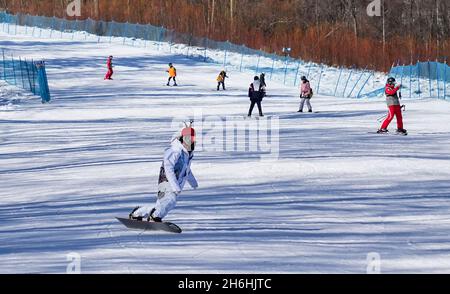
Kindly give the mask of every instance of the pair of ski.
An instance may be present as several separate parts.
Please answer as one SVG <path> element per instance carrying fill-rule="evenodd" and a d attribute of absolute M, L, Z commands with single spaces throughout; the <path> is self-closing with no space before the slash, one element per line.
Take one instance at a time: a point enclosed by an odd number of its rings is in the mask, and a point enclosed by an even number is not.
<path fill-rule="evenodd" d="M 374 132 L 369 132 L 369 134 L 385 135 L 390 135 L 403 136 L 407 136 L 408 134 L 409 133 L 393 132 L 386 132 L 382 133 Z"/>

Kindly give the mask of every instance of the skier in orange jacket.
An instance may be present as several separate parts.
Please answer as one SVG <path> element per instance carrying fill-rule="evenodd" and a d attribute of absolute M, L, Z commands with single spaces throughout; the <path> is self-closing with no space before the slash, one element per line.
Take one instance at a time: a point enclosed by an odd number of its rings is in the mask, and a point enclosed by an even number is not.
<path fill-rule="evenodd" d="M 166 71 L 169 75 L 169 79 L 167 85 L 168 86 L 170 86 L 170 83 L 173 78 L 174 84 L 174 86 L 177 86 L 176 77 L 177 77 L 177 73 L 176 69 L 171 62 L 169 65 L 169 69 Z"/>

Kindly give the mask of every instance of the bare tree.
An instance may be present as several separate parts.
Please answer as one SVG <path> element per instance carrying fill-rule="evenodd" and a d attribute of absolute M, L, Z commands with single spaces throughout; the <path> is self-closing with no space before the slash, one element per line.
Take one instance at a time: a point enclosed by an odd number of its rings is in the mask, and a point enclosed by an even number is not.
<path fill-rule="evenodd" d="M 290 46 L 294 56 L 309 60 L 324 62 L 331 64 L 367 66 L 386 71 L 393 61 L 400 60 L 408 61 L 419 56 L 423 59 L 435 59 L 441 57 L 450 56 L 450 0 L 382 0 L 382 17 L 368 17 L 366 13 L 368 1 L 350 0 L 223 0 L 83 0 L 83 17 L 91 17 L 97 19 L 147 23 L 195 36 L 221 41 L 228 40 L 257 49 L 263 48 L 271 52 L 279 52 L 283 46 Z M 0 9 L 15 13 L 19 12 L 42 15 L 63 17 L 64 7 L 72 0 L 0 0 Z"/>

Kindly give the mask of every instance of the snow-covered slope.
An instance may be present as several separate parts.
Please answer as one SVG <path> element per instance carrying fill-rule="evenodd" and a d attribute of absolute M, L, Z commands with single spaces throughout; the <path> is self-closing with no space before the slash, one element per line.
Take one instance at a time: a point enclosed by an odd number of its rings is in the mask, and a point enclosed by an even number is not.
<path fill-rule="evenodd" d="M 180 196 L 178 206 L 167 218 L 185 229 L 182 235 L 126 231 L 113 217 L 127 215 L 134 206 L 153 201 L 162 153 L 177 129 L 173 124 L 174 119 L 204 115 L 196 123 L 209 140 L 225 121 L 255 124 L 255 120 L 243 121 L 249 102 L 246 93 L 254 73 L 229 72 L 228 92 L 215 92 L 215 79 L 221 67 L 147 49 L 85 41 L 50 40 L 0 34 L 0 46 L 26 58 L 46 58 L 53 103 L 42 106 L 38 98 L 13 111 L 0 109 L 0 272 L 31 273 L 45 272 L 64 273 L 68 264 L 67 255 L 72 252 L 81 255 L 81 271 L 87 273 L 237 273 L 270 272 L 283 273 L 342 272 L 365 273 L 368 266 L 367 257 L 370 252 L 381 255 L 381 272 L 450 272 L 450 181 L 450 103 L 433 100 L 408 100 L 405 121 L 410 137 L 369 135 L 380 126 L 376 119 L 385 114 L 384 100 L 356 100 L 316 96 L 312 102 L 317 113 L 300 115 L 295 112 L 298 107 L 298 90 L 269 82 L 269 95 L 263 105 L 268 121 L 275 126 L 272 135 L 280 148 L 270 156 L 265 152 L 215 149 L 204 142 L 205 148 L 197 153 L 193 168 L 200 184 L 200 190 L 188 190 Z M 180 88 L 166 88 L 166 64 L 172 61 L 178 69 Z M 105 57 L 111 54 L 116 57 L 115 81 L 103 81 Z"/>

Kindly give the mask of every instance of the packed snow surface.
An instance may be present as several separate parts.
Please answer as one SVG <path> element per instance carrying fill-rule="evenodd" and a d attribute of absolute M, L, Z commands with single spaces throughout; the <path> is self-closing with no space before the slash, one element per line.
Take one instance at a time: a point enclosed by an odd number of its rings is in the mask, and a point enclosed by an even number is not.
<path fill-rule="evenodd" d="M 298 114 L 298 89 L 268 80 L 268 96 L 263 103 L 266 119 L 244 119 L 249 105 L 247 92 L 254 73 L 228 70 L 227 91 L 216 92 L 216 78 L 222 67 L 164 51 L 84 40 L 50 39 L 0 33 L 0 47 L 25 58 L 45 59 L 53 101 L 42 106 L 38 97 L 31 98 L 2 82 L 0 101 L 8 101 L 0 105 L 0 273 L 65 273 L 72 256 L 80 256 L 82 273 L 365 273 L 375 268 L 384 273 L 450 272 L 450 104 L 444 101 L 425 99 L 406 100 L 405 124 L 410 136 L 374 135 L 380 124 L 376 121 L 387 112 L 383 99 L 351 99 L 316 95 L 312 100 L 315 113 Z M 135 206 L 154 202 L 163 151 L 177 131 L 180 120 L 195 117 L 197 130 L 203 134 L 192 168 L 200 184 L 199 190 L 187 190 L 178 198 L 178 207 L 166 218 L 183 228 L 182 234 L 129 231 L 114 219 L 118 216 L 125 217 Z M 221 138 L 222 130 L 234 127 L 250 129 L 270 123 L 270 149 L 235 148 L 232 138 Z M 166 71 L 169 61 L 177 67 L 179 87 L 166 87 Z M 115 55 L 114 81 L 104 81 L 106 58 Z M 381 258 L 374 266 L 373 256 Z"/>

